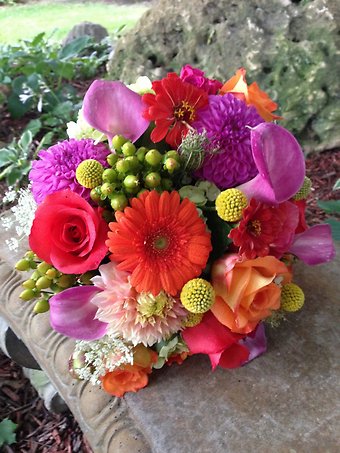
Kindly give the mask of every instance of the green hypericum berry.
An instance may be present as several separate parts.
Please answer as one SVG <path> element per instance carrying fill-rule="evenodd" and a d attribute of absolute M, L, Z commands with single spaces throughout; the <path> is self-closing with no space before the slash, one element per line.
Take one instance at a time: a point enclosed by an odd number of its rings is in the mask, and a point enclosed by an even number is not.
<path fill-rule="evenodd" d="M 22 283 L 22 286 L 27 289 L 34 289 L 36 285 L 36 282 L 34 280 L 30 279 L 27 280 Z"/>
<path fill-rule="evenodd" d="M 93 201 L 97 203 L 101 200 L 101 194 L 100 187 L 99 187 L 92 189 L 90 192 L 90 196 Z"/>
<path fill-rule="evenodd" d="M 106 159 L 108 163 L 111 167 L 115 167 L 114 166 L 116 163 L 118 159 L 118 155 L 114 153 L 110 154 L 109 154 Z"/>
<path fill-rule="evenodd" d="M 132 142 L 128 141 L 123 145 L 121 149 L 124 156 L 133 156 L 136 152 L 136 148 L 134 144 Z"/>
<path fill-rule="evenodd" d="M 116 151 L 121 152 L 121 149 L 124 144 L 128 141 L 126 138 L 121 135 L 117 135 L 112 138 L 112 145 Z"/>
<path fill-rule="evenodd" d="M 19 298 L 23 300 L 28 301 L 36 297 L 37 296 L 37 292 L 32 289 L 25 289 L 24 292 L 23 290 L 19 296 Z"/>
<path fill-rule="evenodd" d="M 48 300 L 44 298 L 42 298 L 37 301 L 33 309 L 33 312 L 37 314 L 45 313 L 45 312 L 49 311 L 49 307 L 50 308 Z"/>
<path fill-rule="evenodd" d="M 41 275 L 37 270 L 33 272 L 31 276 L 31 279 L 35 281 L 39 279 L 41 276 Z"/>
<path fill-rule="evenodd" d="M 71 287 L 75 283 L 75 279 L 74 276 L 64 274 L 59 278 L 57 283 L 59 287 L 63 288 L 67 288 Z"/>
<path fill-rule="evenodd" d="M 164 190 L 168 191 L 172 190 L 173 186 L 173 183 L 171 179 L 167 178 L 162 178 L 161 181 L 161 185 Z"/>
<path fill-rule="evenodd" d="M 20 259 L 15 265 L 15 269 L 19 271 L 28 271 L 30 268 L 30 261 L 26 259 Z"/>
<path fill-rule="evenodd" d="M 130 175 L 126 176 L 123 182 L 124 187 L 128 189 L 138 189 L 139 187 L 139 180 L 137 176 L 133 175 Z"/>
<path fill-rule="evenodd" d="M 102 180 L 104 183 L 107 182 L 111 183 L 117 180 L 117 173 L 114 169 L 110 168 L 112 169 L 105 169 L 103 173 L 102 174 Z"/>
<path fill-rule="evenodd" d="M 30 250 L 25 253 L 25 258 L 29 259 L 27 260 L 32 260 L 36 257 L 33 251 Z"/>
<path fill-rule="evenodd" d="M 114 194 L 116 195 L 112 198 L 111 199 L 111 206 L 114 211 L 122 211 L 128 205 L 128 201 L 127 197 L 123 194 Z"/>
<path fill-rule="evenodd" d="M 45 275 L 48 279 L 52 280 L 57 277 L 58 273 L 58 272 L 55 268 L 51 268 L 46 271 Z"/>
<path fill-rule="evenodd" d="M 114 193 L 116 186 L 116 184 L 105 182 L 101 187 L 101 193 L 106 196 L 108 196 Z"/>
<path fill-rule="evenodd" d="M 47 276 L 41 276 L 36 282 L 36 287 L 39 291 L 40 290 L 49 288 L 51 284 L 51 280 L 46 277 Z"/>
<path fill-rule="evenodd" d="M 172 158 L 167 158 L 164 164 L 164 169 L 166 169 L 170 174 L 177 170 L 180 166 L 179 162 L 176 159 Z"/>
<path fill-rule="evenodd" d="M 129 162 L 125 159 L 120 159 L 122 160 L 117 161 L 116 165 L 116 169 L 118 173 L 126 173 L 130 170 L 130 166 Z"/>
<path fill-rule="evenodd" d="M 136 155 L 139 161 L 139 162 L 143 162 L 145 158 L 145 156 L 148 151 L 149 150 L 145 147 L 141 147 L 139 148 L 138 149 Z"/>
<path fill-rule="evenodd" d="M 126 163 L 127 162 L 128 162 L 130 169 L 133 173 L 138 172 L 140 165 L 139 161 L 137 157 L 138 156 L 129 156 L 124 159 Z"/>
<path fill-rule="evenodd" d="M 37 266 L 37 270 L 43 275 L 46 274 L 47 270 L 51 269 L 53 267 L 50 264 L 44 261 L 42 262 Z"/>
<path fill-rule="evenodd" d="M 37 264 L 36 262 L 32 260 L 32 261 L 29 262 L 29 265 L 31 269 L 35 269 L 37 268 Z"/>
<path fill-rule="evenodd" d="M 161 183 L 161 177 L 159 173 L 155 172 L 150 172 L 145 178 L 145 183 L 146 187 L 151 188 L 151 189 L 154 188 L 158 187 Z"/>
<path fill-rule="evenodd" d="M 63 288 L 56 284 L 52 284 L 50 288 L 53 292 L 54 293 L 56 294 L 61 292 L 66 288 Z"/>
<path fill-rule="evenodd" d="M 156 149 L 152 149 L 148 151 L 145 156 L 145 161 L 151 166 L 156 167 L 161 163 L 162 159 L 162 154 Z"/>
<path fill-rule="evenodd" d="M 164 162 L 169 158 L 175 159 L 179 164 L 181 160 L 180 156 L 177 151 L 173 150 L 169 150 L 164 156 Z"/>

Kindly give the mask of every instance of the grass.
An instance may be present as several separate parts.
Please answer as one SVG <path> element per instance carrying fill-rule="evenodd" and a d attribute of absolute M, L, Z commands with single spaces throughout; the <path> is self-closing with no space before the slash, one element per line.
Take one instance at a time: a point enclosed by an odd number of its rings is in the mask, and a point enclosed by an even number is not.
<path fill-rule="evenodd" d="M 63 39 L 74 25 L 84 21 L 91 21 L 102 25 L 107 28 L 110 34 L 114 33 L 121 26 L 125 25 L 124 30 L 132 27 L 148 7 L 142 4 L 122 5 L 103 3 L 44 2 L 42 3 L 32 3 L 21 5 L 4 6 L 0 8 L 0 44 L 13 44 L 17 42 L 21 39 L 29 39 L 43 31 L 55 41 L 59 41 Z"/>

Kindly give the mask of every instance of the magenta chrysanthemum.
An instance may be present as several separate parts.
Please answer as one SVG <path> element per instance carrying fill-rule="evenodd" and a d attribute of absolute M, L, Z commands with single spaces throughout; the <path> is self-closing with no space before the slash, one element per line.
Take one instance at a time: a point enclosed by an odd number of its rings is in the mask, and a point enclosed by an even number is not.
<path fill-rule="evenodd" d="M 90 139 L 77 140 L 73 139 L 60 142 L 46 150 L 41 150 L 38 155 L 39 160 L 33 161 L 32 168 L 29 175 L 29 178 L 32 184 L 32 191 L 34 198 L 37 203 L 41 203 L 47 195 L 68 188 L 80 195 L 87 200 L 90 201 L 90 189 L 86 189 L 77 182 L 75 174 L 78 165 L 83 161 L 87 159 L 95 159 L 103 165 L 107 167 L 106 157 L 110 152 L 106 146 L 102 143 L 96 144 Z"/>
<path fill-rule="evenodd" d="M 200 132 L 206 131 L 208 137 L 214 148 L 218 148 L 220 151 L 214 154 L 208 154 L 205 159 L 202 166 L 196 173 L 197 177 L 214 183 L 221 189 L 226 189 L 243 183 L 253 178 L 257 173 L 257 169 L 253 159 L 250 140 L 250 131 L 249 127 L 254 127 L 264 121 L 258 114 L 255 108 L 247 106 L 244 102 L 238 99 L 233 94 L 227 94 L 223 96 L 209 96 L 209 106 L 197 112 L 199 119 L 191 125 Z"/>
<path fill-rule="evenodd" d="M 93 297 L 91 302 L 98 307 L 96 318 L 97 319 L 108 324 L 108 332 L 115 334 L 127 341 L 131 342 L 135 345 L 142 343 L 146 346 L 150 346 L 161 340 L 169 337 L 174 333 L 181 330 L 183 321 L 187 317 L 188 313 L 183 307 L 179 300 L 161 291 L 156 297 L 150 293 L 138 293 L 129 285 L 129 274 L 125 272 L 119 271 L 114 263 L 110 263 L 100 266 L 99 270 L 101 275 L 93 278 L 92 280 L 95 286 L 102 290 Z"/>

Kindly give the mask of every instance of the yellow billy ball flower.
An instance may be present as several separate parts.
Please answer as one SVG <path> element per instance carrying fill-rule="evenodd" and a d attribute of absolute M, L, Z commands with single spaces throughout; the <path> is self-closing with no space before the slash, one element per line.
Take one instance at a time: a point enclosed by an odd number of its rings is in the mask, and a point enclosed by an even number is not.
<path fill-rule="evenodd" d="M 236 222 L 240 220 L 242 216 L 243 209 L 247 206 L 248 202 L 246 196 L 239 190 L 234 188 L 223 191 L 217 196 L 215 204 L 216 206 L 218 216 L 222 219 L 229 222 Z"/>
<path fill-rule="evenodd" d="M 284 311 L 291 312 L 295 312 L 301 309 L 304 304 L 305 297 L 303 292 L 301 288 L 297 285 L 293 283 L 288 283 L 283 285 L 281 293 L 281 307 Z"/>
<path fill-rule="evenodd" d="M 209 282 L 205 280 L 200 278 L 196 278 L 189 281 L 183 286 L 180 297 L 181 301 L 183 305 L 189 312 L 194 313 L 205 313 L 210 309 L 213 304 L 215 299 L 215 295 L 214 290 L 212 286 Z"/>
<path fill-rule="evenodd" d="M 201 322 L 203 317 L 203 313 L 189 313 L 188 315 L 182 323 L 183 327 L 193 327 L 197 325 Z"/>
<path fill-rule="evenodd" d="M 302 186 L 299 190 L 294 196 L 293 199 L 297 201 L 307 198 L 311 191 L 312 185 L 311 179 L 305 176 L 304 181 Z"/>
<path fill-rule="evenodd" d="M 92 159 L 87 159 L 79 164 L 76 170 L 76 178 L 79 184 L 86 188 L 92 189 L 101 184 L 102 182 L 102 176 L 104 169 L 100 162 L 96 160 Z"/>

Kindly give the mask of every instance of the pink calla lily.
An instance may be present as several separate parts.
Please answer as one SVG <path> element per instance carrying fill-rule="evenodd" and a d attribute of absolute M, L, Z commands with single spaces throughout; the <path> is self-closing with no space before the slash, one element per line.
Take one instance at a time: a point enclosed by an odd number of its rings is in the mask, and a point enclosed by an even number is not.
<path fill-rule="evenodd" d="M 267 341 L 265 333 L 265 327 L 263 323 L 259 323 L 255 330 L 246 336 L 244 340 L 242 340 L 243 345 L 247 347 L 249 351 L 249 355 L 248 359 L 246 363 L 251 361 L 260 355 L 267 351 Z"/>
<path fill-rule="evenodd" d="M 95 80 L 91 85 L 85 95 L 83 103 L 83 114 L 86 121 L 94 128 L 108 136 L 110 142 L 115 135 L 122 135 L 126 138 L 134 142 L 145 132 L 149 125 L 149 121 L 143 118 L 142 113 L 145 109 L 141 96 L 128 88 L 121 82 L 116 81 Z"/>
<path fill-rule="evenodd" d="M 100 291 L 97 287 L 91 286 L 79 286 L 67 289 L 57 294 L 50 298 L 50 322 L 53 329 L 60 333 L 69 337 L 84 340 L 94 340 L 102 337 L 106 332 L 107 324 L 95 318 L 97 307 L 91 303 L 91 299 Z"/>
<path fill-rule="evenodd" d="M 331 261 L 335 256 L 335 249 L 332 237 L 331 227 L 327 224 L 320 225 L 316 225 L 299 234 L 296 235 L 289 251 L 307 264 L 310 265 L 322 264 Z"/>
<path fill-rule="evenodd" d="M 303 153 L 298 143 L 293 135 L 288 131 L 282 127 L 273 123 L 264 122 L 251 129 L 251 144 L 253 157 L 259 173 L 251 180 L 237 187 L 249 198 L 254 198 L 259 201 L 269 204 L 275 204 L 283 202 L 291 198 L 299 190 L 303 183 L 305 174 L 305 163 Z"/>

